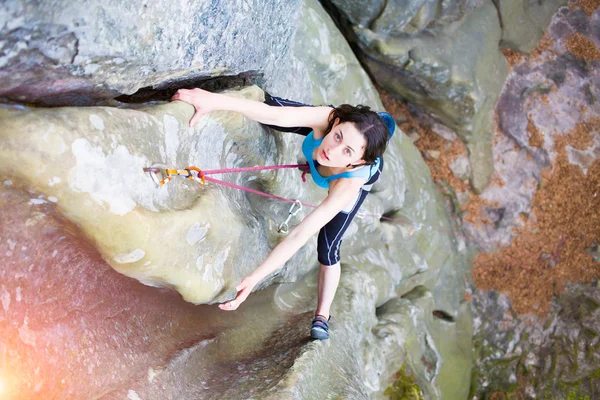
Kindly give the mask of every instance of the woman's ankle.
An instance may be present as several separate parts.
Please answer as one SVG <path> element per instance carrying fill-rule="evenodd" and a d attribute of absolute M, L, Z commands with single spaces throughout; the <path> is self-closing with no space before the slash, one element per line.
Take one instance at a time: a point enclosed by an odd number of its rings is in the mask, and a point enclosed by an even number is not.
<path fill-rule="evenodd" d="M 327 320 L 329 320 L 330 316 L 329 312 L 317 312 L 319 311 L 315 312 L 315 318 L 318 317 L 322 317 Z"/>

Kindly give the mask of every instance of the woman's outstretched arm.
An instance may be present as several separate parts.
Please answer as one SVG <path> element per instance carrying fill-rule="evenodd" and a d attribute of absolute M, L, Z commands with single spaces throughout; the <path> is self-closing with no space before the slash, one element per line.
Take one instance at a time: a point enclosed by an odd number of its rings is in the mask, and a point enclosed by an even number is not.
<path fill-rule="evenodd" d="M 221 94 L 213 93 L 200 89 L 179 89 L 171 100 L 180 100 L 188 103 L 194 106 L 195 110 L 195 114 L 190 121 L 190 126 L 194 126 L 201 116 L 209 112 L 218 110 L 239 112 L 249 118 L 264 124 L 286 127 L 307 126 L 312 128 L 316 131 L 323 131 L 327 128 L 329 116 L 331 112 L 331 107 L 273 107 L 257 101 L 233 97 Z"/>
<path fill-rule="evenodd" d="M 365 183 L 364 179 L 355 178 L 353 179 L 339 179 L 331 183 L 329 193 L 325 200 L 296 227 L 290 233 L 282 242 L 277 245 L 265 260 L 254 272 L 244 279 L 236 288 L 238 294 L 234 300 L 218 305 L 222 310 L 235 310 L 248 296 L 259 282 L 282 266 L 315 234 L 347 205 L 357 194 L 361 186 Z"/>

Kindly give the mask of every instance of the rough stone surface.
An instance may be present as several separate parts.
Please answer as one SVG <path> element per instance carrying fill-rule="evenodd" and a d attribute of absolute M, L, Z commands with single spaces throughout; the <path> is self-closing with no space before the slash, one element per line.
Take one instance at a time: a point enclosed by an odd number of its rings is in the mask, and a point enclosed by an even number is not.
<path fill-rule="evenodd" d="M 473 2 L 449 3 L 445 13 L 437 14 L 437 2 L 428 2 L 416 8 L 408 20 L 417 22 L 396 28 L 385 22 L 386 11 L 381 14 L 382 24 L 372 23 L 373 29 L 354 27 L 353 31 L 364 63 L 380 86 L 391 92 L 396 93 L 423 108 L 441 121 L 454 129 L 468 146 L 473 170 L 472 181 L 475 188 L 480 191 L 486 186 L 492 173 L 491 156 L 491 140 L 492 110 L 503 81 L 507 73 L 506 63 L 497 45 L 501 37 L 501 29 L 496 8 L 491 2 Z M 389 13 L 393 14 L 397 5 L 388 2 Z M 400 33 L 393 29 L 401 29 Z"/>
<path fill-rule="evenodd" d="M 205 117 L 195 136 L 183 124 L 190 116 L 191 107 L 180 102 L 132 110 L 95 107 L 82 109 L 20 110 L 14 107 L 3 110 L 3 139 L 8 146 L 2 156 L 3 176 L 41 192 L 33 202 L 43 202 L 52 197 L 60 211 L 80 228 L 108 262 L 117 270 L 146 284 L 176 289 L 186 300 L 196 303 L 223 301 L 234 293 L 233 287 L 258 264 L 281 238 L 274 229 L 289 206 L 259 199 L 226 188 L 212 187 L 204 189 L 189 181 L 174 181 L 159 189 L 140 169 L 156 156 L 170 163 L 195 164 L 201 159 L 209 169 L 223 166 L 220 159 L 232 166 L 294 162 L 284 155 L 297 153 L 299 138 L 276 138 L 261 128 L 237 115 Z M 448 223 L 433 187 L 415 179 L 427 170 L 421 165 L 420 170 L 405 176 L 406 186 L 394 184 L 400 174 L 387 178 L 381 185 L 389 188 L 373 194 L 364 208 L 365 217 L 356 221 L 345 241 L 343 261 L 346 270 L 357 264 L 362 271 L 355 281 L 367 286 L 352 295 L 365 311 L 348 304 L 343 295 L 337 297 L 353 312 L 346 318 L 366 324 L 364 329 L 350 324 L 339 341 L 349 347 L 351 337 L 366 329 L 369 304 L 372 324 L 375 306 L 418 285 L 423 285 L 433 292 L 432 300 L 449 315 L 458 315 L 462 274 L 461 258 L 439 251 L 441 245 L 453 249 L 452 237 L 437 231 Z M 235 182 L 293 198 L 301 192 L 303 201 L 316 204 L 323 195 L 313 188 L 302 187 L 295 170 L 269 177 L 261 173 L 233 178 Z M 277 278 L 282 281 L 294 281 L 314 267 L 315 243 L 311 242 L 287 264 Z M 417 233 L 409 234 L 410 224 L 381 223 L 376 216 L 399 207 L 422 223 Z M 417 151 L 400 147 L 387 153 L 404 155 L 387 163 L 388 170 L 402 171 L 403 163 L 419 156 Z M 181 143 L 182 148 L 205 148 L 203 154 L 188 154 L 168 141 Z M 374 366 L 369 387 L 378 389 L 380 370 Z M 255 160 L 256 154 L 277 154 L 276 160 Z M 354 382 L 359 393 L 369 393 L 359 382 Z M 28 177 L 18 171 L 37 170 L 35 176 Z M 397 190 L 404 192 L 404 203 L 398 204 Z M 405 197 L 412 190 L 420 192 L 414 199 Z M 437 369 L 429 372 L 429 381 L 437 377 Z M 180 129 L 169 138 L 169 126 Z M 256 95 L 260 91 L 253 89 L 241 93 Z M 401 263 L 397 262 L 403 254 L 412 254 Z M 188 141 L 192 138 L 202 138 L 202 144 Z M 384 359 L 377 359 L 376 365 L 386 366 Z M 226 119 L 219 129 L 218 118 Z M 272 280 L 266 280 L 260 287 L 268 285 Z M 143 392 L 144 384 L 134 390 Z M 347 393 L 345 385 L 338 393 Z M 177 363 L 172 369 L 184 368 Z M 344 311 L 336 312 L 343 319 Z M 202 136 L 200 132 L 215 132 Z M 315 390 L 310 384 L 305 390 Z"/>
<path fill-rule="evenodd" d="M 471 399 L 477 399 L 488 396 L 494 392 L 517 393 L 523 398 L 560 399 L 583 398 L 594 399 L 600 396 L 599 342 L 600 326 L 600 289 L 597 284 L 571 285 L 556 300 L 548 317 L 544 320 L 531 316 L 519 317 L 511 308 L 509 299 L 492 291 L 475 293 L 473 303 L 475 356 L 477 361 L 472 384 Z"/>
<path fill-rule="evenodd" d="M 332 0 L 341 16 L 339 23 L 346 27 L 346 35 L 355 46 L 363 62 L 379 85 L 388 91 L 399 95 L 422 108 L 456 131 L 468 148 L 472 167 L 471 182 L 476 191 L 480 192 L 488 185 L 493 172 L 492 151 L 493 110 L 507 72 L 507 65 L 498 45 L 500 41 L 515 49 L 530 50 L 534 47 L 554 12 L 563 1 L 539 2 L 521 1 L 462 0 L 448 1 L 413 1 L 387 2 L 378 13 L 376 7 L 365 6 L 365 2 Z"/>
<path fill-rule="evenodd" d="M 529 53 L 536 47 L 543 33 L 549 24 L 554 14 L 559 7 L 568 4 L 567 0 L 553 0 L 547 1 L 523 0 L 519 1 L 509 0 L 495 0 L 501 20 L 502 26 L 502 40 L 499 46 L 524 53 Z"/>
<path fill-rule="evenodd" d="M 209 341 L 216 336 L 226 320 L 236 316 L 218 314 L 216 310 L 206 306 L 196 307 L 184 301 L 173 291 L 148 287 L 115 271 L 104 261 L 79 229 L 58 212 L 56 205 L 41 193 L 19 187 L 16 183 L 8 185 L 5 180 L 0 186 L 0 248 L 2 264 L 0 271 L 0 297 L 3 305 L 0 314 L 0 352 L 2 360 L 0 375 L 3 385 L 3 399 L 57 398 L 85 398 L 107 394 L 131 380 L 147 379 L 149 371 L 177 357 L 179 350 Z"/>
<path fill-rule="evenodd" d="M 494 185 L 482 193 L 482 197 L 491 202 L 497 202 L 497 206 L 488 208 L 489 215 L 501 215 L 493 229 L 489 226 L 465 226 L 481 246 L 488 251 L 507 244 L 516 236 L 513 228 L 524 226 L 519 214 L 531 214 L 531 200 L 538 189 L 542 171 L 557 157 L 555 144 L 580 124 L 584 124 L 600 115 L 600 108 L 597 95 L 600 81 L 597 60 L 585 61 L 569 52 L 569 38 L 580 34 L 600 49 L 599 10 L 587 17 L 583 9 L 563 7 L 556 13 L 548 29 L 545 43 L 527 59 L 518 59 L 509 75 L 497 106 L 499 128 L 494 149 L 496 169 L 501 185 Z M 530 315 L 517 315 L 508 297 L 493 291 L 472 290 L 472 310 L 474 318 L 475 362 L 471 398 L 477 399 L 505 393 L 510 397 L 529 399 L 594 399 L 600 396 L 600 371 L 598 367 L 598 349 L 600 289 L 596 278 L 592 283 L 568 283 L 566 289 L 555 297 L 547 316 L 543 318 Z M 587 127 L 591 139 L 582 150 L 580 143 L 573 143 L 570 154 L 586 154 L 585 158 L 569 157 L 569 161 L 587 175 L 586 168 L 600 157 L 600 133 L 595 125 Z M 597 250 L 595 245 L 585 249 L 592 257 Z M 523 284 L 515 278 L 514 285 Z M 593 192 L 581 195 L 591 196 Z"/>
<path fill-rule="evenodd" d="M 0 98 L 16 102 L 50 105 L 88 105 L 123 94 L 131 94 L 142 88 L 166 88 L 175 81 L 190 80 L 200 81 L 219 76 L 235 76 L 246 73 L 257 77 L 263 74 L 270 77 L 276 76 L 282 61 L 290 55 L 289 44 L 300 9 L 301 2 L 220 2 L 202 1 L 158 2 L 93 1 L 31 2 L 21 0 L 4 2 L 0 6 L 0 79 L 3 83 L 0 93 Z"/>
<path fill-rule="evenodd" d="M 450 166 L 453 173 L 460 179 L 465 179 L 469 177 L 470 173 L 468 158 L 465 156 L 461 156 L 454 161 Z"/>
<path fill-rule="evenodd" d="M 585 15 L 582 10 L 571 11 L 562 7 L 547 30 L 552 43 L 550 49 L 529 63 L 522 63 L 514 67 L 507 79 L 496 108 L 498 119 L 498 133 L 495 137 L 494 156 L 496 172 L 503 185 L 491 185 L 480 197 L 498 206 L 488 208 L 490 215 L 502 209 L 502 217 L 495 226 L 479 227 L 464 225 L 469 233 L 486 250 L 508 245 L 515 234 L 512 228 L 524 226 L 519 214 L 531 214 L 531 201 L 538 188 L 542 172 L 557 155 L 553 145 L 557 139 L 573 130 L 576 124 L 600 114 L 600 103 L 589 93 L 600 93 L 598 60 L 587 64 L 565 51 L 568 37 L 577 32 L 593 32 L 598 29 L 598 18 L 579 18 Z M 596 133 L 593 143 L 587 151 L 593 160 L 600 157 L 600 139 Z M 600 47 L 600 37 L 595 41 Z M 580 166 L 585 170 L 585 163 Z"/>
<path fill-rule="evenodd" d="M 51 291 L 20 307 L 16 325 L 0 325 L 0 337 L 12 338 L 0 350 L 11 354 L 12 370 L 23 372 L 12 390 L 24 390 L 24 398 L 77 397 L 76 389 L 91 397 L 156 399 L 175 398 L 316 398 L 323 394 L 345 398 L 363 398 L 382 391 L 391 384 L 388 372 L 402 367 L 377 349 L 381 342 L 371 330 L 380 323 L 376 308 L 419 287 L 423 295 L 408 295 L 403 303 L 416 314 L 410 321 L 385 322 L 395 327 L 389 341 L 405 343 L 404 331 L 429 337 L 425 347 L 414 346 L 405 359 L 417 366 L 429 398 L 449 399 L 466 396 L 470 368 L 461 368 L 462 374 L 449 373 L 453 364 L 470 365 L 470 351 L 459 356 L 454 352 L 470 328 L 463 300 L 465 253 L 458 251 L 449 219 L 420 154 L 399 130 L 386 153 L 386 171 L 363 206 L 363 216 L 352 223 L 342 249 L 343 278 L 333 308 L 332 338 L 325 342 L 307 342 L 308 327 L 316 299 L 315 244 L 312 240 L 274 277 L 265 280 L 242 308 L 234 313 L 224 313 L 212 306 L 198 306 L 201 321 L 188 317 L 190 303 L 167 317 L 147 309 L 133 310 L 143 327 L 133 333 L 147 348 L 123 339 L 121 347 L 110 342 L 120 340 L 114 326 L 120 317 L 100 323 L 93 313 L 80 320 L 76 310 L 96 310 L 102 315 L 113 315 L 118 304 L 130 304 L 130 296 L 139 296 L 138 302 L 153 304 L 128 288 L 133 287 L 160 300 L 165 289 L 145 287 L 108 269 L 107 265 L 146 284 L 174 289 L 191 303 L 210 303 L 232 298 L 235 286 L 281 239 L 274 228 L 286 216 L 289 206 L 219 186 L 202 187 L 190 181 L 176 180 L 158 189 L 140 168 L 158 161 L 178 168 L 192 163 L 205 169 L 298 162 L 300 137 L 272 132 L 234 113 L 210 113 L 194 129 L 187 126 L 193 107 L 179 102 L 126 107 L 35 108 L 13 105 L 0 108 L 0 180 L 16 213 L 4 214 L 0 262 L 14 267 L 2 269 L 2 306 L 11 311 L 18 298 L 25 298 L 23 282 L 52 281 L 41 268 L 29 270 L 26 257 L 35 257 L 51 271 L 70 271 L 76 282 L 86 282 L 85 289 L 67 282 L 55 286 L 65 299 L 54 303 Z M 266 86 L 273 94 L 319 104 L 361 103 L 382 109 L 375 90 L 331 21 L 316 2 L 309 1 L 289 29 L 286 57 L 276 66 L 281 74 L 265 73 Z M 286 171 L 225 176 L 223 180 L 315 204 L 326 194 L 299 179 L 297 171 Z M 78 356 L 64 367 L 77 379 L 78 389 L 54 380 L 48 371 L 65 356 L 58 345 L 37 341 L 40 325 L 49 330 L 45 337 L 58 343 L 61 337 L 81 337 L 81 323 L 87 327 L 86 336 L 72 349 Z M 46 234 L 55 240 L 87 240 L 81 252 L 64 259 L 50 251 L 28 254 Z M 89 282 L 88 275 L 95 271 L 125 280 L 116 293 L 104 288 L 104 280 Z M 228 93 L 260 100 L 262 92 L 254 86 Z M 171 318 L 175 335 L 163 344 L 159 333 Z M 27 230 L 46 214 L 62 220 L 57 227 L 45 222 Z M 96 356 L 105 346 L 115 355 L 107 364 Z M 114 375 L 113 362 L 136 375 Z M 443 325 L 431 310 L 456 322 Z M 98 303 L 97 291 L 106 290 L 107 301 Z M 36 305 L 47 304 L 47 314 L 34 312 Z M 36 353 L 55 354 L 55 358 L 36 359 Z M 92 25 L 94 13 L 86 13 L 86 26 Z M 266 8 L 253 6 L 244 16 Z M 384 214 L 397 220 L 393 222 L 379 220 Z M 54 57 L 69 57 L 68 51 L 60 51 Z M 91 260 L 96 260 L 94 271 L 87 271 Z M 148 347 L 156 351 L 144 359 Z M 17 243 L 26 249 L 17 255 Z M 214 47 L 205 51 L 218 54 Z"/>
<path fill-rule="evenodd" d="M 468 390 L 468 381 L 456 379 L 456 370 L 470 369 L 470 362 L 466 362 L 465 355 L 469 358 L 472 351 L 471 313 L 467 302 L 463 302 L 456 318 L 451 321 L 434 317 L 435 308 L 431 293 L 422 287 L 417 287 L 401 298 L 393 299 L 377 309 L 379 322 L 373 330 L 379 346 L 390 366 L 408 364 L 413 375 L 417 376 L 417 384 L 429 398 L 459 399 L 464 397 Z M 390 398 L 381 391 L 371 397 L 378 399 Z M 390 375 L 397 371 L 387 368 L 386 374 Z"/>
<path fill-rule="evenodd" d="M 488 293 L 478 289 L 464 296 L 472 300 L 475 328 L 476 357 L 470 399 L 594 399 L 598 397 L 600 374 L 596 368 L 598 342 L 596 300 L 600 293 L 597 283 L 599 225 L 595 220 L 599 208 L 598 160 L 600 156 L 599 93 L 598 87 L 600 2 L 570 2 L 570 8 L 560 8 L 538 47 L 528 56 L 506 51 L 505 55 L 512 69 L 498 103 L 494 145 L 494 163 L 496 174 L 491 184 L 477 197 L 456 177 L 462 177 L 457 165 L 465 161 L 449 133 L 439 130 L 421 113 L 416 114 L 412 107 L 396 104 L 384 95 L 388 110 L 407 113 L 402 128 L 408 132 L 412 129 L 422 137 L 416 144 L 424 155 L 442 149 L 442 163 L 426 157 L 433 177 L 449 196 L 448 208 L 456 212 L 456 223 L 467 228 L 470 244 L 485 250 L 476 260 L 474 275 L 475 285 L 496 290 Z M 529 312 L 549 316 L 541 319 L 524 314 Z"/>

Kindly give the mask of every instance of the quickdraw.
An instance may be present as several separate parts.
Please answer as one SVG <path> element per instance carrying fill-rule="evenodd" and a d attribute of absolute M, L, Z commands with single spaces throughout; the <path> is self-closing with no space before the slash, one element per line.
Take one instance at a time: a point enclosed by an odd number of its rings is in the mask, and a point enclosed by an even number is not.
<path fill-rule="evenodd" d="M 161 186 L 172 180 L 172 176 L 182 176 L 186 177 L 191 180 L 197 180 L 201 185 L 205 185 L 206 181 L 205 176 L 202 170 L 194 166 L 187 166 L 183 169 L 168 169 L 165 165 L 161 164 L 155 164 L 150 167 L 143 168 L 144 172 L 149 173 L 153 180 L 157 185 Z M 164 174 L 165 178 L 161 180 L 159 177 L 160 174 Z M 193 176 L 192 171 L 196 172 L 198 176 Z"/>
<path fill-rule="evenodd" d="M 295 200 L 295 201 L 291 206 L 288 215 L 287 219 L 281 224 L 278 227 L 278 232 L 280 233 L 287 234 L 288 232 L 288 224 L 291 218 L 295 216 L 298 212 L 302 210 L 302 204 L 299 200 Z M 294 210 L 294 209 L 297 205 L 298 209 Z"/>

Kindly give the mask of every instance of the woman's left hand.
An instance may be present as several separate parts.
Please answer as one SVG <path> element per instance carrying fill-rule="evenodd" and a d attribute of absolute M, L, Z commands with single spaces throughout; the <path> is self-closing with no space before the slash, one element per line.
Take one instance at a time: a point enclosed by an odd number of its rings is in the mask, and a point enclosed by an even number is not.
<path fill-rule="evenodd" d="M 180 89 L 172 96 L 171 100 L 178 100 L 186 102 L 194 106 L 195 112 L 188 125 L 192 127 L 197 123 L 201 116 L 202 116 L 208 112 L 212 111 L 212 107 L 220 95 L 216 94 L 197 88 L 193 89 Z"/>

